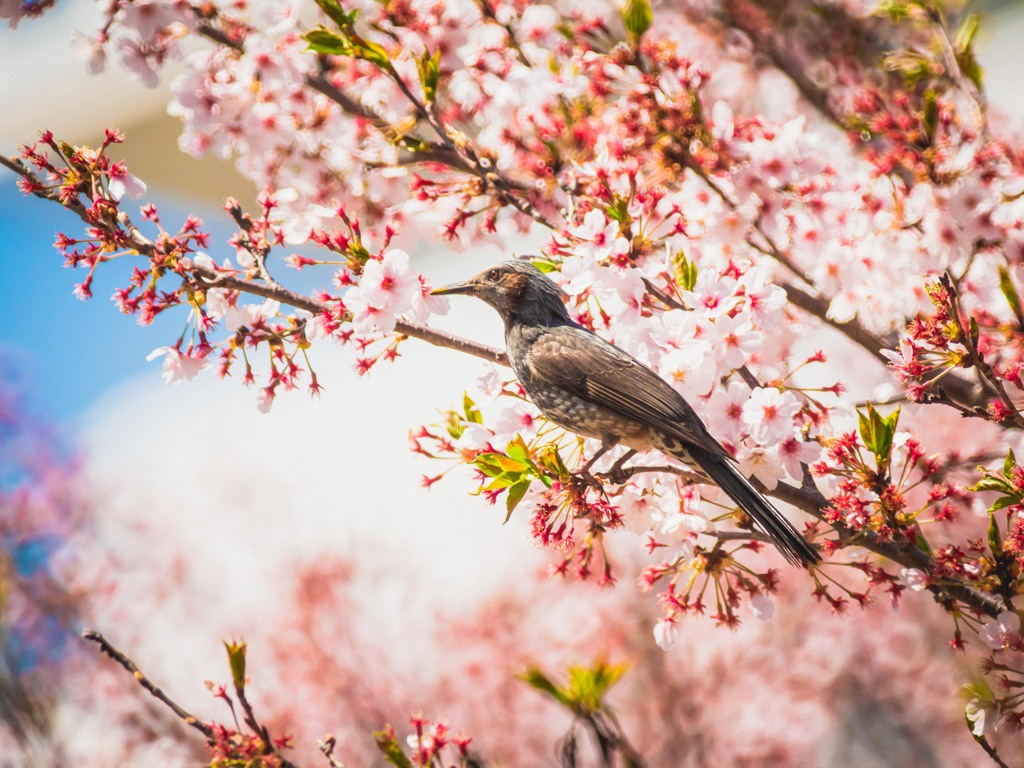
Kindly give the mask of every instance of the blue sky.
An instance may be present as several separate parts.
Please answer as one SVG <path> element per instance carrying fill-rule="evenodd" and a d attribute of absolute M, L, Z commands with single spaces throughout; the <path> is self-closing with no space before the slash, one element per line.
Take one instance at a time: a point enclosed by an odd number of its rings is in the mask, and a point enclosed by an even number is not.
<path fill-rule="evenodd" d="M 144 359 L 155 347 L 174 342 L 182 315 L 157 321 L 154 327 L 140 329 L 134 318 L 122 315 L 109 300 L 123 269 L 98 270 L 93 299 L 81 302 L 71 294 L 75 284 L 84 276 L 64 267 L 63 260 L 52 246 L 57 230 L 75 236 L 83 230 L 81 220 L 54 203 L 24 196 L 16 187 L 14 174 L 0 168 L 0 283 L 3 287 L 3 299 L 0 303 L 0 372 L 6 378 L 12 377 L 25 383 L 31 405 L 47 422 L 67 422 L 83 412 L 104 393 L 123 379 L 142 374 L 159 377 L 161 363 Z M 156 196 L 162 218 L 169 227 L 184 217 L 184 207 Z M 229 229 L 217 210 L 202 217 L 221 244 Z"/>

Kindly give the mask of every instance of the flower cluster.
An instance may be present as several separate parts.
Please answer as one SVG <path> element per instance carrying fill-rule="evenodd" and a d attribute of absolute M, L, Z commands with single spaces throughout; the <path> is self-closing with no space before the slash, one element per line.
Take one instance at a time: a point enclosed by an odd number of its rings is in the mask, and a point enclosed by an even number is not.
<path fill-rule="evenodd" d="M 953 616 L 953 647 L 964 648 L 963 627 L 999 639 L 978 617 L 1000 618 L 1018 594 L 1023 528 L 1014 448 L 1019 450 L 1024 332 L 1024 155 L 990 125 L 972 46 L 977 18 L 947 19 L 947 9 L 929 0 L 890 0 L 876 16 L 855 0 L 835 4 L 834 14 L 809 14 L 779 0 L 776 14 L 721 5 L 716 13 L 633 2 L 537 4 L 511 0 L 388 3 L 317 0 L 318 14 L 287 0 L 265 2 L 105 1 L 105 24 L 88 45 L 90 70 L 99 70 L 108 51 L 150 86 L 187 37 L 200 42 L 171 86 L 184 152 L 231 158 L 262 192 L 256 217 L 227 202 L 237 228 L 231 259 L 216 255 L 196 218 L 168 232 L 151 205 L 141 209 L 148 236 L 132 223 L 123 201 L 145 187 L 106 153 L 121 137 L 111 131 L 99 150 L 64 145 L 48 136 L 10 163 L 26 192 L 61 202 L 86 221 L 86 236 L 57 238 L 69 266 L 88 270 L 76 293 L 87 298 L 97 266 L 125 256 L 136 262 L 114 302 L 144 323 L 175 307 L 187 315 L 180 337 L 157 350 L 168 382 L 191 378 L 214 363 L 222 376 L 243 360 L 245 383 L 259 382 L 261 408 L 301 382 L 319 391 L 306 351 L 328 337 L 352 345 L 362 374 L 413 335 L 499 362 L 500 354 L 425 327 L 430 316 L 447 311 L 409 255 L 430 236 L 458 247 L 529 242 L 533 262 L 563 288 L 573 321 L 604 336 L 653 369 L 688 399 L 742 470 L 771 494 L 814 517 L 805 532 L 832 560 L 811 575 L 813 595 L 837 612 L 884 589 L 895 603 L 905 590 L 931 593 Z M 561 552 L 554 570 L 611 584 L 608 535 L 621 527 L 641 535 L 641 548 L 659 559 L 638 577 L 642 589 L 659 588 L 658 645 L 671 647 L 681 616 L 705 613 L 735 628 L 746 604 L 754 618 L 769 619 L 779 575 L 757 558 L 763 539 L 713 485 L 654 454 L 626 461 L 621 449 L 590 463 L 602 445 L 566 434 L 542 418 L 507 374 L 491 369 L 444 422 L 413 431 L 413 450 L 454 467 L 469 465 L 485 499 L 528 510 L 534 539 Z M 280 268 L 318 268 L 325 287 L 300 295 L 278 282 Z M 979 440 L 963 443 L 960 417 L 976 418 Z M 910 401 L 885 417 L 865 401 Z M 254 348 L 267 352 L 266 367 L 257 375 L 248 358 Z M 24 15 L 38 4 L 5 4 L 4 15 Z M 838 573 L 862 574 L 865 586 L 851 586 Z"/>

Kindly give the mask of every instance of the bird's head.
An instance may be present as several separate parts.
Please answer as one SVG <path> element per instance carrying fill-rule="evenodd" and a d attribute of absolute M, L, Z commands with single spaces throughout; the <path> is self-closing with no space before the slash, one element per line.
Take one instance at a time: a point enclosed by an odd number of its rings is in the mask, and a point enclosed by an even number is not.
<path fill-rule="evenodd" d="M 492 267 L 464 282 L 452 284 L 432 291 L 434 295 L 466 294 L 480 298 L 496 309 L 505 321 L 507 327 L 514 322 L 533 324 L 560 325 L 571 322 L 563 300 L 563 293 L 557 284 L 529 262 L 513 260 Z"/>

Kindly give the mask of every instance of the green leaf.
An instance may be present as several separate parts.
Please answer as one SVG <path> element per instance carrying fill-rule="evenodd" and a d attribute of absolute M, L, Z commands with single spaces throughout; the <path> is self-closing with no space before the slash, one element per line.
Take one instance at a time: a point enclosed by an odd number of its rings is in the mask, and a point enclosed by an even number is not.
<path fill-rule="evenodd" d="M 979 14 L 971 13 L 965 17 L 956 33 L 954 43 L 956 61 L 962 73 L 980 90 L 982 86 L 983 76 L 983 71 L 975 56 L 973 46 L 974 39 L 979 27 L 980 21 Z"/>
<path fill-rule="evenodd" d="M 672 258 L 675 281 L 679 286 L 688 291 L 693 290 L 698 275 L 698 271 L 695 262 L 688 260 L 683 251 L 678 251 Z"/>
<path fill-rule="evenodd" d="M 500 490 L 511 487 L 519 482 L 524 478 L 521 472 L 503 472 L 494 477 L 492 481 L 486 485 L 481 487 L 481 490 L 485 491 Z"/>
<path fill-rule="evenodd" d="M 539 452 L 539 462 L 543 467 L 557 476 L 560 480 L 565 481 L 569 476 L 569 472 L 561 457 L 556 443 L 552 442 L 544 445 Z M 543 475 L 542 474 L 541 479 L 546 481 L 550 488 L 550 479 Z"/>
<path fill-rule="evenodd" d="M 990 513 L 990 517 L 988 529 L 988 541 L 990 549 L 997 558 L 1001 556 L 1003 551 L 999 528 L 995 514 Z"/>
<path fill-rule="evenodd" d="M 314 0 L 324 13 L 342 29 L 352 26 L 358 15 L 358 11 L 345 12 L 338 0 Z"/>
<path fill-rule="evenodd" d="M 565 692 L 544 674 L 539 668 L 534 667 L 530 667 L 515 676 L 519 678 L 535 689 L 551 697 L 564 706 L 571 708 L 571 704 Z"/>
<path fill-rule="evenodd" d="M 374 42 L 353 34 L 352 37 L 355 57 L 372 63 L 383 69 L 388 69 L 391 67 L 389 55 L 384 47 Z"/>
<path fill-rule="evenodd" d="M 939 113 L 936 94 L 934 90 L 930 89 L 925 92 L 922 123 L 930 145 L 933 141 L 938 123 L 938 115 Z"/>
<path fill-rule="evenodd" d="M 487 476 L 491 477 L 495 477 L 499 475 L 504 471 L 497 459 L 500 454 L 490 452 L 479 454 L 472 463 L 476 467 Z"/>
<path fill-rule="evenodd" d="M 352 55 L 352 47 L 346 39 L 322 27 L 318 27 L 301 36 L 308 44 L 310 50 L 329 55 Z"/>
<path fill-rule="evenodd" d="M 1011 447 L 1009 450 L 1003 466 L 1003 474 L 1007 479 L 1011 478 L 1016 467 L 1017 466 L 1014 453 Z"/>
<path fill-rule="evenodd" d="M 924 536 L 919 527 L 915 527 L 915 544 L 918 549 L 930 557 L 933 555 L 933 550 L 930 544 Z"/>
<path fill-rule="evenodd" d="M 528 466 L 533 464 L 529 450 L 521 436 L 518 433 L 515 438 L 506 445 L 506 454 L 510 457 Z"/>
<path fill-rule="evenodd" d="M 416 60 L 421 86 L 423 90 L 425 101 L 430 104 L 435 100 L 437 87 L 439 79 L 440 49 L 431 56 L 425 50 L 420 58 Z"/>
<path fill-rule="evenodd" d="M 862 440 L 867 449 L 874 453 L 875 440 L 873 423 L 870 417 L 871 407 L 868 403 L 868 413 L 857 412 L 858 417 L 859 433 Z"/>
<path fill-rule="evenodd" d="M 223 641 L 228 654 L 229 664 L 231 671 L 233 684 L 236 689 L 244 689 L 246 680 L 246 655 L 247 647 L 245 641 L 237 642 L 233 642 Z"/>
<path fill-rule="evenodd" d="M 1014 487 L 1004 478 L 991 475 L 986 475 L 968 489 L 972 491 L 993 491 L 1005 494 L 1014 494 Z"/>
<path fill-rule="evenodd" d="M 651 26 L 653 19 L 651 4 L 649 0 L 627 0 L 621 7 L 620 11 L 624 26 L 635 44 Z"/>
<path fill-rule="evenodd" d="M 398 768 L 413 768 L 413 764 L 405 754 L 403 750 L 395 738 L 393 733 L 389 731 L 377 731 L 372 734 L 378 748 L 383 754 L 388 763 Z"/>
<path fill-rule="evenodd" d="M 464 392 L 463 408 L 463 412 L 466 421 L 478 424 L 482 424 L 482 416 L 480 411 L 475 408 L 475 403 L 468 395 L 468 393 Z"/>
<path fill-rule="evenodd" d="M 909 14 L 909 5 L 907 0 L 883 0 L 876 9 L 875 13 L 879 15 L 886 15 L 891 20 L 898 23 L 905 20 Z"/>
<path fill-rule="evenodd" d="M 995 512 L 1016 504 L 1020 504 L 1022 500 L 1019 495 L 1009 495 L 998 498 L 990 507 L 990 512 Z"/>
<path fill-rule="evenodd" d="M 1004 266 L 1000 265 L 998 269 L 1000 289 L 1007 301 L 1019 325 L 1024 326 L 1024 314 L 1022 310 L 1020 298 L 1016 288 L 1014 285 L 1008 269 Z"/>
<path fill-rule="evenodd" d="M 567 688 L 569 696 L 581 709 L 591 712 L 600 710 L 603 706 L 603 698 L 607 691 L 624 675 L 628 668 L 626 664 L 609 665 L 605 660 L 598 660 L 590 667 L 574 665 L 569 667 L 569 680 Z"/>
<path fill-rule="evenodd" d="M 532 478 L 527 477 L 518 481 L 509 488 L 506 499 L 506 505 L 507 513 L 503 523 L 507 523 L 513 512 L 525 495 L 532 483 Z"/>
<path fill-rule="evenodd" d="M 924 54 L 914 51 L 907 50 L 894 52 L 886 55 L 883 61 L 883 66 L 889 71 L 901 74 L 906 84 L 912 87 L 938 73 L 935 64 Z"/>
<path fill-rule="evenodd" d="M 629 202 L 628 198 L 622 195 L 615 194 L 611 202 L 606 206 L 605 211 L 608 217 L 621 225 L 626 223 L 631 219 L 628 212 Z"/>
<path fill-rule="evenodd" d="M 875 457 L 877 466 L 881 470 L 887 468 L 891 458 L 892 449 L 900 412 L 899 408 L 884 418 L 872 405 L 868 403 L 864 412 L 858 412 L 859 433 L 866 447 Z"/>
<path fill-rule="evenodd" d="M 537 258 L 539 259 L 532 259 L 530 263 L 543 273 L 548 274 L 557 271 L 557 266 L 553 261 Z"/>

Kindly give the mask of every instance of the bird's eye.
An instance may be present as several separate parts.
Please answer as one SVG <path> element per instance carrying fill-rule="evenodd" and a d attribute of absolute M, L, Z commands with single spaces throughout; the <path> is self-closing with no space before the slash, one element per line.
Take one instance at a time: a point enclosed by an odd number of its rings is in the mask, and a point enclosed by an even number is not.
<path fill-rule="evenodd" d="M 500 270 L 496 268 L 487 272 L 486 277 L 488 280 L 493 282 L 498 280 L 500 276 Z"/>

